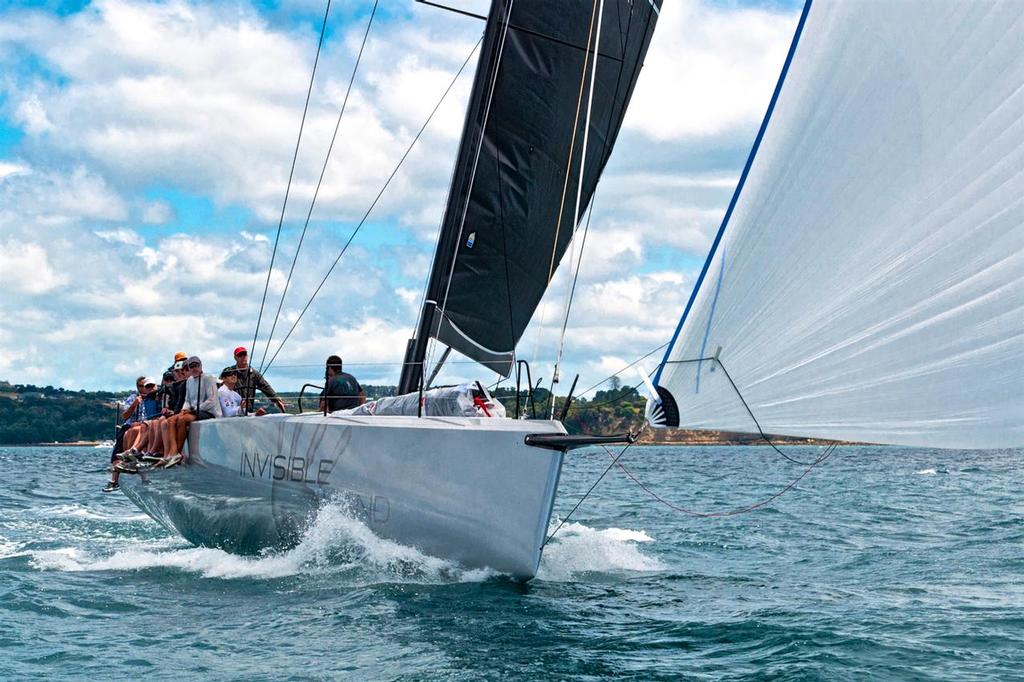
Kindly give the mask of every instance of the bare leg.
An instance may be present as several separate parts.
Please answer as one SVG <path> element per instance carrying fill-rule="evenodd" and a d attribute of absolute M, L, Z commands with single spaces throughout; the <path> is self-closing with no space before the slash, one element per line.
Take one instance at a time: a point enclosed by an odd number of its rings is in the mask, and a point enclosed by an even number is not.
<path fill-rule="evenodd" d="M 175 448 L 175 431 L 178 415 L 173 415 L 164 420 L 161 426 L 164 456 L 179 454 Z"/>
<path fill-rule="evenodd" d="M 175 454 L 181 454 L 187 435 L 188 428 L 191 422 L 195 420 L 195 415 L 191 413 L 181 413 L 176 422 Z"/>
<path fill-rule="evenodd" d="M 156 453 L 162 451 L 162 423 L 167 420 L 163 417 L 158 417 L 149 422 L 148 437 L 144 450 L 151 453 Z"/>
<path fill-rule="evenodd" d="M 139 424 L 133 424 L 126 433 L 123 442 L 124 446 L 123 451 L 128 452 L 134 448 L 141 434 L 141 432 Z"/>

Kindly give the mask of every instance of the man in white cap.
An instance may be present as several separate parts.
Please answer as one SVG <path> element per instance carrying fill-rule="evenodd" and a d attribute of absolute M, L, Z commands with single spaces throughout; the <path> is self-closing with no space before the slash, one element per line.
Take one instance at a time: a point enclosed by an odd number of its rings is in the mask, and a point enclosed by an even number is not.
<path fill-rule="evenodd" d="M 189 425 L 194 421 L 222 417 L 222 412 L 218 398 L 216 376 L 211 374 L 204 374 L 201 360 L 196 356 L 190 356 L 186 363 L 190 374 L 185 385 L 185 401 L 181 411 L 174 421 L 175 435 L 174 452 L 166 453 L 158 465 L 167 468 L 182 462 L 181 451 L 186 440 Z"/>

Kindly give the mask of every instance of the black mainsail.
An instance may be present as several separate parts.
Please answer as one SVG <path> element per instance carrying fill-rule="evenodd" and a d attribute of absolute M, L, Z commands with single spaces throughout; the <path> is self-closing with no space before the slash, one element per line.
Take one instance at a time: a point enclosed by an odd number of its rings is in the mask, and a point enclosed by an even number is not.
<path fill-rule="evenodd" d="M 400 384 L 402 394 L 418 389 L 427 342 L 432 337 L 505 376 L 514 361 L 514 349 L 540 301 L 590 200 L 612 149 L 655 26 L 662 0 L 494 0 L 490 11 L 455 168 L 416 337 L 410 340 Z"/>

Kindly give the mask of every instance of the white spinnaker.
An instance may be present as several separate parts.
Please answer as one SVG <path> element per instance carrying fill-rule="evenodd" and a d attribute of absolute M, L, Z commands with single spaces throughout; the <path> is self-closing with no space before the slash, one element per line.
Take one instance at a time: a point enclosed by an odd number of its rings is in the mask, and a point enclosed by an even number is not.
<path fill-rule="evenodd" d="M 765 432 L 885 443 L 986 448 L 1024 446 L 1024 9 L 1019 2 L 902 1 L 815 2 L 809 9 L 775 107 L 705 277 L 657 380 L 676 397 L 682 427 L 757 431 L 736 392 L 716 362 L 684 362 L 717 353 Z"/>

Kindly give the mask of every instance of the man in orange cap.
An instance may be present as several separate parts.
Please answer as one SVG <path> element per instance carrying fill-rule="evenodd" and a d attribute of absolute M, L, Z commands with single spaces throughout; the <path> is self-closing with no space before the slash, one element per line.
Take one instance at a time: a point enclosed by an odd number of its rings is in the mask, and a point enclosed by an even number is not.
<path fill-rule="evenodd" d="M 244 401 L 244 408 L 253 411 L 253 400 L 257 389 L 263 393 L 281 412 L 287 412 L 284 403 L 260 372 L 249 365 L 247 350 L 243 345 L 234 349 L 235 365 L 225 368 L 224 372 L 236 372 L 238 380 L 235 391 L 241 395 Z"/>

